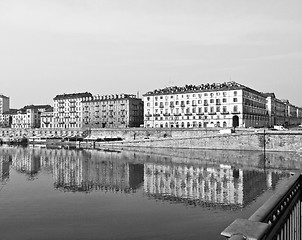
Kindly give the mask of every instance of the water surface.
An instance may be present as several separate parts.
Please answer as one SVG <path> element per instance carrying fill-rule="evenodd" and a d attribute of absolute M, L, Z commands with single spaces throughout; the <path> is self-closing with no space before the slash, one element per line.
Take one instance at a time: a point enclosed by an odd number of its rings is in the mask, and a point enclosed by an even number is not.
<path fill-rule="evenodd" d="M 0 150 L 0 221 L 1 239 L 141 239 L 221 239 L 220 232 L 236 218 L 248 218 L 264 201 L 268 199 L 289 176 L 289 172 L 300 168 L 301 157 L 296 153 L 284 154 L 270 153 L 265 156 L 258 152 L 187 150 L 172 151 L 162 150 L 151 150 L 138 152 L 108 152 L 93 150 L 76 150 L 14 147 L 2 146 Z"/>

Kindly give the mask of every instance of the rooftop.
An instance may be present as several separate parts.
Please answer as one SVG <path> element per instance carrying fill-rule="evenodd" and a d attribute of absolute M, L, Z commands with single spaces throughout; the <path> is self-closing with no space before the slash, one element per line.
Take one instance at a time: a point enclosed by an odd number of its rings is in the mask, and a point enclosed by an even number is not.
<path fill-rule="evenodd" d="M 80 98 L 87 97 L 92 97 L 92 94 L 89 92 L 81 92 L 83 93 L 79 93 L 65 94 L 65 93 L 60 95 L 56 95 L 56 97 L 52 100 L 68 99 Z"/>
<path fill-rule="evenodd" d="M 208 84 L 210 83 L 198 85 L 186 85 L 182 87 L 175 86 L 163 88 L 164 89 L 157 89 L 153 91 L 150 91 L 143 95 L 143 96 L 154 95 L 168 94 L 187 93 L 200 92 L 219 91 L 230 90 L 245 89 L 258 94 L 262 94 L 261 93 L 255 90 L 238 83 L 232 81 L 230 82 L 216 83 Z"/>

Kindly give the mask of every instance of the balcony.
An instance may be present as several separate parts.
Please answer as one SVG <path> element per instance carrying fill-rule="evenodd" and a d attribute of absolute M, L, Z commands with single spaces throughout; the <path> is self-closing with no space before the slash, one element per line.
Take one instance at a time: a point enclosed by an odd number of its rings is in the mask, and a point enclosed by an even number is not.
<path fill-rule="evenodd" d="M 207 113 L 210 115 L 216 115 L 216 112 L 211 112 Z"/>
<path fill-rule="evenodd" d="M 163 116 L 170 116 L 170 114 L 168 113 L 164 113 Z"/>
<path fill-rule="evenodd" d="M 145 114 L 145 117 L 152 117 L 152 114 Z"/>
<path fill-rule="evenodd" d="M 154 117 L 159 117 L 161 115 L 159 114 L 153 114 Z"/>
<path fill-rule="evenodd" d="M 158 106 L 161 108 L 164 108 L 164 106 L 162 105 Z"/>
<path fill-rule="evenodd" d="M 210 105 L 207 103 L 202 104 L 205 106 L 206 106 Z"/>
<path fill-rule="evenodd" d="M 228 112 L 221 112 L 222 115 L 226 115 L 230 113 Z"/>
<path fill-rule="evenodd" d="M 182 102 L 181 107 L 185 107 L 185 104 L 183 103 Z"/>
<path fill-rule="evenodd" d="M 232 114 L 240 114 L 240 111 L 232 111 Z"/>
<path fill-rule="evenodd" d="M 204 113 L 198 113 L 195 115 L 204 115 Z"/>
<path fill-rule="evenodd" d="M 181 113 L 175 113 L 174 116 L 181 116 Z"/>
<path fill-rule="evenodd" d="M 192 113 L 187 113 L 184 115 L 188 116 L 192 116 Z"/>
<path fill-rule="evenodd" d="M 216 105 L 221 105 L 221 103 L 220 102 L 216 102 Z"/>

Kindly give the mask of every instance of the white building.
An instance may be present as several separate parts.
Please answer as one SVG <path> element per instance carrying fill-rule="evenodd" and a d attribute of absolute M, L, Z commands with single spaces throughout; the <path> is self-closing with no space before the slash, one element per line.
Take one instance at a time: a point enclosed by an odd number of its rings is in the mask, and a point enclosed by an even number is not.
<path fill-rule="evenodd" d="M 53 127 L 56 128 L 82 128 L 83 126 L 83 103 L 81 103 L 85 100 L 92 100 L 93 97 L 91 93 L 87 92 L 83 92 L 85 93 L 80 93 L 66 94 L 58 95 L 53 99 L 54 101 L 53 120 Z"/>
<path fill-rule="evenodd" d="M 53 109 L 52 107 L 48 109 L 45 112 L 41 113 L 41 128 L 43 128 L 52 129 L 54 125 L 53 120 Z"/>
<path fill-rule="evenodd" d="M 12 122 L 11 127 L 14 128 L 23 128 L 21 129 L 28 128 L 40 128 L 41 126 L 41 113 L 45 111 L 47 111 L 45 110 L 52 107 L 49 105 L 29 105 L 31 106 L 26 106 L 21 109 L 17 110 L 17 112 L 16 113 L 12 115 Z"/>
<path fill-rule="evenodd" d="M 151 91 L 143 95 L 144 97 L 144 123 L 145 127 L 167 127 L 185 128 L 214 126 L 221 127 L 262 127 L 268 125 L 268 116 L 266 108 L 266 96 L 257 91 L 235 82 L 226 82 L 228 83 L 208 84 L 202 84 L 198 86 L 190 85 L 183 87 L 170 87 L 158 90 Z"/>

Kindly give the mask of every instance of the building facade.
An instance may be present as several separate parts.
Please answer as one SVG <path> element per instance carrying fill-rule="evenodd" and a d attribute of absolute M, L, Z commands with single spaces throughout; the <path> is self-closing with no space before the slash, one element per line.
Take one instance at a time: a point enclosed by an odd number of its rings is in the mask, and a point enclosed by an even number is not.
<path fill-rule="evenodd" d="M 53 111 L 53 107 L 50 108 L 45 111 L 41 113 L 41 128 L 52 129 L 54 126 L 53 118 L 54 114 Z"/>
<path fill-rule="evenodd" d="M 150 127 L 161 128 L 166 127 L 187 128 L 216 126 L 217 127 L 263 127 L 268 125 L 268 116 L 266 108 L 266 97 L 257 91 L 235 82 L 226 82 L 228 83 L 208 84 L 203 84 L 198 86 L 190 85 L 183 87 L 169 87 L 164 89 L 156 90 L 144 94 L 144 127 Z"/>
<path fill-rule="evenodd" d="M 22 108 L 18 110 L 17 111 L 16 113 L 12 115 L 12 122 L 11 127 L 14 128 L 40 128 L 41 126 L 41 113 L 52 107 L 49 105 L 30 105 Z"/>
<path fill-rule="evenodd" d="M 8 110 L 9 112 L 10 102 L 9 97 L 2 95 L 0 95 L 0 127 L 5 127 L 5 119 L 3 115 L 3 113 L 7 112 Z"/>
<path fill-rule="evenodd" d="M 12 125 L 12 120 L 14 115 L 17 114 L 18 109 L 11 109 L 8 111 L 4 112 L 1 116 L 1 121 L 2 125 L 1 126 L 5 128 L 10 128 Z"/>
<path fill-rule="evenodd" d="M 86 101 L 94 99 L 93 98 L 92 94 L 88 92 L 82 92 L 84 93 L 80 93 L 66 94 L 58 95 L 53 99 L 54 101 L 53 114 L 53 127 L 56 128 L 82 128 L 83 126 L 83 101 Z"/>
<path fill-rule="evenodd" d="M 102 128 L 116 128 L 135 127 L 139 127 L 143 122 L 143 103 L 142 99 L 138 98 L 134 95 L 130 94 L 120 94 L 116 95 L 95 96 L 83 101 L 83 126 L 89 127 Z"/>
<path fill-rule="evenodd" d="M 287 108 L 285 103 L 279 99 L 277 99 L 274 93 L 264 93 L 264 96 L 266 96 L 266 107 L 268 112 L 269 118 L 269 126 L 271 127 L 275 125 L 284 125 L 285 122 L 287 118 Z"/>

